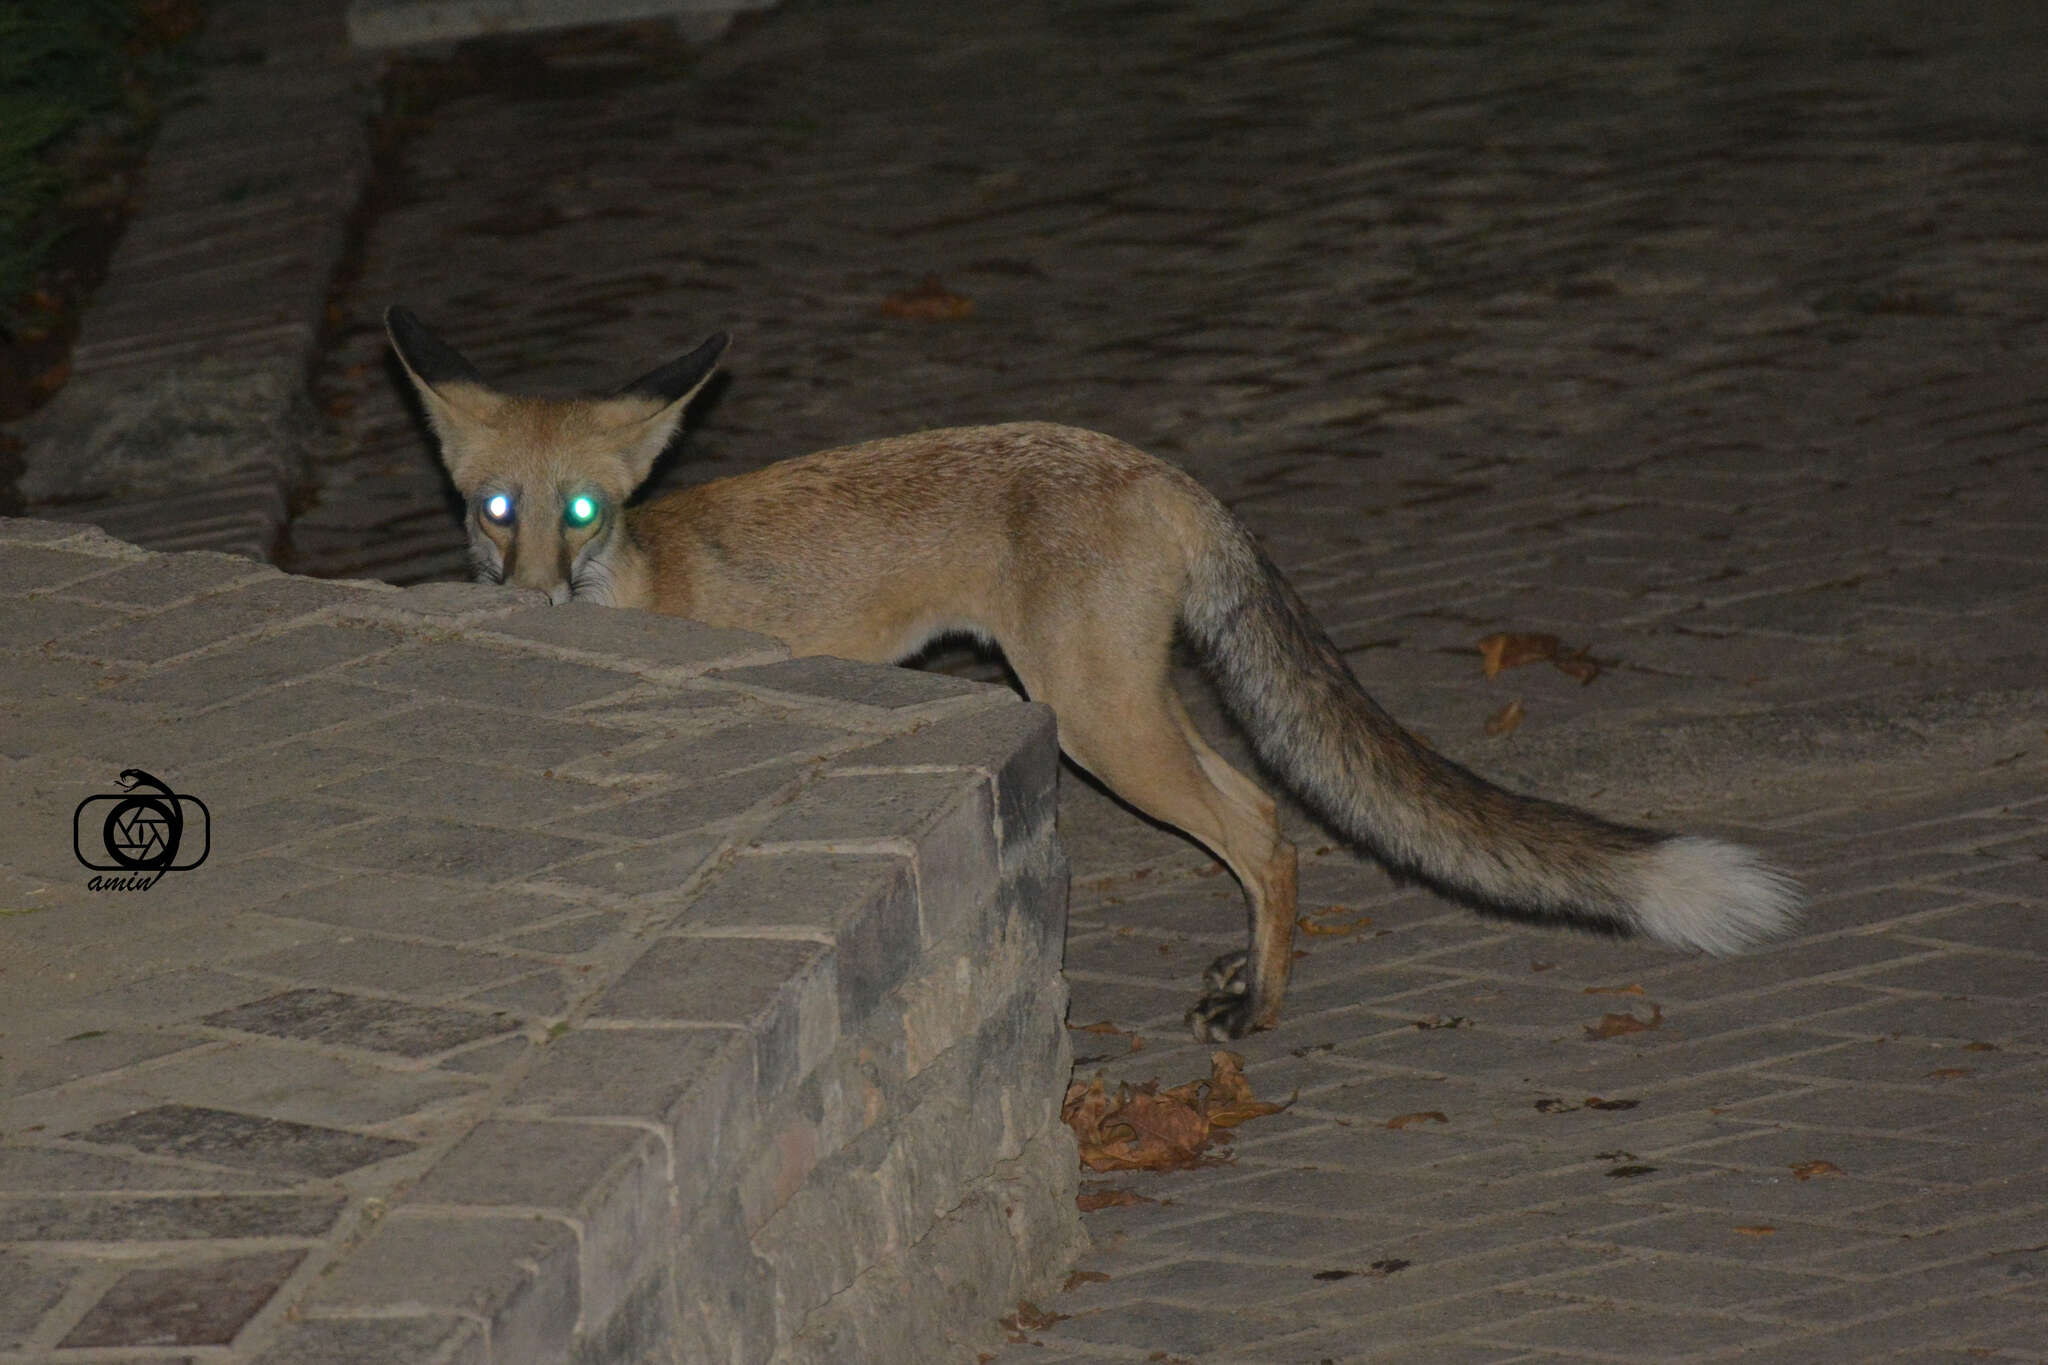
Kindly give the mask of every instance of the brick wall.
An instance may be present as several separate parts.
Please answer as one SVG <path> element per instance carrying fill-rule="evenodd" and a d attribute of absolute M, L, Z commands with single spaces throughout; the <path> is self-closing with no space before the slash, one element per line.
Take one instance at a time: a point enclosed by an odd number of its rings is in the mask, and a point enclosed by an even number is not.
<path fill-rule="evenodd" d="M 788 660 L 775 641 L 632 612 L 537 606 L 528 594 L 446 583 L 408 590 L 298 579 L 230 555 L 149 553 L 76 525 L 0 520 L 0 817 L 11 911 L 0 923 L 7 974 L 0 1194 L 41 1212 L 0 1229 L 18 1283 L 55 1292 L 0 1322 L 18 1347 L 215 1345 L 234 1361 L 957 1361 L 997 1339 L 996 1318 L 1056 1281 L 1079 1247 L 1074 1149 L 1057 1111 L 1070 1063 L 1061 964 L 1068 879 L 1054 828 L 1055 731 L 1048 710 L 963 680 L 821 659 Z M 94 892 L 72 849 L 73 808 L 135 766 L 208 805 L 209 856 L 142 892 Z M 149 1305 L 199 1305 L 171 1329 Z"/>

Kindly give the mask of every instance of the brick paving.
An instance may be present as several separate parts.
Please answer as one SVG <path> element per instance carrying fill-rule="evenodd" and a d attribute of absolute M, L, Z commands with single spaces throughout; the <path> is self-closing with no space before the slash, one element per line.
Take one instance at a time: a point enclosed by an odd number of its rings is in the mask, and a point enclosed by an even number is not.
<path fill-rule="evenodd" d="M 1066 1293 L 1038 1306 L 1066 1318 L 1017 1335 L 1002 1365 L 1045 1360 L 1354 1361 L 1783 1360 L 1788 1362 L 2048 1358 L 2048 1168 L 2040 1135 L 2048 1113 L 2042 912 L 2048 909 L 2048 772 L 2034 757 L 1967 782 L 1945 774 L 1920 788 L 1806 797 L 1724 830 L 1772 848 L 1797 868 L 1817 897 L 1806 933 L 1759 954 L 1716 962 L 1483 922 L 1326 851 L 1304 865 L 1305 935 L 1288 1019 L 1239 1046 L 1259 1094 L 1294 1106 L 1241 1127 L 1231 1162 L 1191 1174 L 1095 1176 L 1083 1189 L 1144 1200 L 1085 1217 L 1098 1246 Z M 1186 981 L 1228 939 L 1231 888 L 1165 834 L 1097 834 L 1063 815 L 1078 878 L 1069 942 L 1070 1026 L 1112 1021 L 1122 1034 L 1075 1033 L 1078 1074 L 1177 1081 L 1206 1073 L 1205 1052 L 1179 1036 Z M 1586 1033 L 1613 1012 L 1657 1027 L 1597 1041 Z"/>
<path fill-rule="evenodd" d="M 1304 905 L 1325 935 L 1307 934 L 1288 1021 L 1244 1047 L 1255 1087 L 1296 1106 L 1243 1128 L 1234 1163 L 1188 1174 L 1101 1180 L 1154 1201 L 1090 1214 L 1098 1254 L 1002 1360 L 1326 1361 L 2048 1359 L 2048 949 L 2035 927 L 2048 903 L 2048 713 L 2040 678 L 2048 621 L 2048 168 L 2037 136 L 2048 95 L 2016 5 L 1937 29 L 1810 4 L 1759 15 L 1471 4 L 1410 11 L 1244 3 L 1201 7 L 799 7 L 747 22 L 695 66 L 541 100 L 487 87 L 438 107 L 404 153 L 408 200 L 372 225 L 341 340 L 321 374 L 352 445 L 294 534 L 304 567 L 419 577 L 461 572 L 459 537 L 379 357 L 378 310 L 405 301 L 509 386 L 572 390 L 612 383 L 722 327 L 735 333 L 727 381 L 666 477 L 698 481 L 830 444 L 917 427 L 1028 417 L 1096 426 L 1186 464 L 1261 533 L 1379 697 L 1443 747 L 1492 771 L 1626 815 L 1701 821 L 1772 849 L 1817 895 L 1810 932 L 1762 956 L 1722 964 L 1481 922 L 1333 851 L 1307 859 Z M 1200 851 L 1141 823 L 1068 774 L 1061 821 L 1076 871 L 1070 1024 L 1108 1021 L 1146 1040 L 1077 1033 L 1083 1073 L 1183 1081 L 1208 1069 L 1178 1027 L 1199 967 L 1237 932 L 1237 892 Z M 1473 643 L 1494 629 L 1551 631 L 1606 664 L 1588 686 L 1546 667 L 1483 678 Z M 929 325 L 883 317 L 881 300 L 930 276 L 974 300 L 970 320 Z M 1611 1011 L 1661 1025 L 1603 1042 L 1584 1033 Z M 1499 740 L 1482 723 L 1517 698 L 1527 719 Z"/>
<path fill-rule="evenodd" d="M 1495 628 L 1543 629 L 1612 662 L 1595 686 L 1516 676 L 1531 717 L 1502 766 L 1560 746 L 1574 725 L 1651 724 L 1652 761 L 1683 773 L 1689 794 L 1739 794 L 1732 772 L 1702 774 L 1697 751 L 1748 728 L 1710 722 L 1770 709 L 1759 755 L 1831 764 L 1982 727 L 1928 697 L 2036 690 L 2048 554 L 2043 372 L 2048 187 L 2028 129 L 2048 110 L 2044 79 L 2003 65 L 1996 24 L 1921 43 L 1823 17 L 1759 34 L 1732 21 L 1631 18 L 1629 6 L 1577 6 L 1542 18 L 1484 5 L 1361 23 L 1347 6 L 1206 8 L 1199 16 L 1008 7 L 1000 19 L 864 6 L 856 16 L 825 9 L 744 19 L 733 36 L 681 71 L 673 53 L 562 48 L 550 80 L 532 69 L 475 62 L 468 95 L 437 106 L 404 153 L 403 201 L 372 224 L 340 337 L 319 377 L 349 447 L 294 526 L 292 563 L 401 581 L 463 573 L 439 475 L 391 383 L 376 321 L 390 301 L 406 301 L 506 385 L 551 390 L 616 383 L 715 328 L 731 329 L 728 381 L 665 476 L 676 481 L 731 474 L 809 449 L 935 424 L 1040 416 L 1100 428 L 1187 464 L 1269 542 L 1371 685 L 1398 713 L 1447 741 L 1477 734 L 1508 697 L 1454 657 Z M 928 275 L 973 298 L 974 315 L 954 325 L 889 320 L 878 306 Z M 492 69 L 524 70 L 550 98 L 492 90 Z"/>
<path fill-rule="evenodd" d="M 1186 464 L 1262 534 L 1379 698 L 1446 750 L 1491 772 L 1622 815 L 1714 828 L 1770 848 L 1817 896 L 1807 934 L 1734 963 L 1499 926 L 1389 882 L 1300 825 L 1311 932 L 1284 1027 L 1244 1045 L 1254 1086 L 1295 1106 L 1243 1128 L 1230 1165 L 1102 1182 L 1156 1200 L 1089 1214 L 1099 1251 L 1002 1361 L 2048 1360 L 2048 1084 L 2048 691 L 2048 396 L 2048 75 L 2031 6 L 1985 0 L 1940 17 L 1800 1 L 1763 12 L 1468 3 L 1413 9 L 1304 4 L 933 7 L 885 3 L 772 11 L 694 57 L 636 31 L 625 44 L 552 39 L 440 69 L 391 206 L 372 222 L 316 385 L 343 437 L 290 531 L 295 568 L 408 582 L 461 575 L 462 546 L 440 479 L 390 380 L 374 319 L 402 300 L 509 387 L 597 389 L 727 328 L 729 376 L 665 478 L 714 478 L 822 446 L 919 427 L 1029 417 L 1095 426 Z M 1070 1020 L 1135 1032 L 1075 1036 L 1111 1077 L 1191 1079 L 1207 1064 L 1177 1033 L 1199 967 L 1236 932 L 1237 896 L 1206 857 L 1067 776 L 1060 819 L 1075 871 Z M 1539 666 L 1484 679 L 1473 642 L 1494 629 L 1549 630 L 1603 662 L 1590 685 Z M 974 301 L 965 322 L 896 321 L 879 304 L 930 275 Z M 1584 1028 L 1623 1011 L 1658 1027 L 1598 1042 Z M 1482 727 L 1512 699 L 1527 719 L 1498 739 Z"/>

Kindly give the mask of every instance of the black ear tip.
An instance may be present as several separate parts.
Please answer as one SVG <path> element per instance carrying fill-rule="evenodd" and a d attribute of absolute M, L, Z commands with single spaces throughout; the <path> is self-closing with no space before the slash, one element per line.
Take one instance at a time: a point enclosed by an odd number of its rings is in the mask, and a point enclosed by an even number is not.
<path fill-rule="evenodd" d="M 418 379 L 430 386 L 449 381 L 457 381 L 481 385 L 481 377 L 468 361 L 426 327 L 414 313 L 402 306 L 393 305 L 387 309 L 385 316 L 387 334 L 400 358 Z"/>
<path fill-rule="evenodd" d="M 705 382 L 714 370 L 729 341 L 728 333 L 720 332 L 714 334 L 689 353 L 643 375 L 615 391 L 618 395 L 635 394 L 669 403 L 676 402 Z"/>

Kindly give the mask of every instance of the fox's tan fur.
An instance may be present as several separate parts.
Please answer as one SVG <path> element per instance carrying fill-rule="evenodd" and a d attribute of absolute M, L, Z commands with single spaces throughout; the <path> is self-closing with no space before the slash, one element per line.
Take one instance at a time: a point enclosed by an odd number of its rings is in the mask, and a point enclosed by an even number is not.
<path fill-rule="evenodd" d="M 1103 434 L 1043 423 L 929 431 L 811 455 L 627 507 L 723 349 L 723 337 L 604 400 L 549 400 L 500 395 L 408 314 L 394 308 L 389 327 L 468 511 L 481 578 L 761 632 L 787 641 L 793 652 L 896 663 L 943 634 L 967 633 L 997 644 L 1029 694 L 1054 708 L 1065 753 L 1138 809 L 1193 836 L 1231 868 L 1249 897 L 1249 951 L 1220 959 L 1188 1021 L 1198 1037 L 1233 1036 L 1276 1023 L 1288 980 L 1296 896 L 1296 852 L 1279 831 L 1272 800 L 1201 738 L 1170 681 L 1170 645 L 1180 630 L 1198 647 L 1263 761 L 1338 831 L 1394 868 L 1467 901 L 1508 915 L 1652 937 L 1713 952 L 1732 951 L 1789 927 L 1799 909 L 1797 888 L 1741 847 L 1634 828 L 1495 787 L 1419 743 L 1370 700 L 1289 585 L 1221 504 L 1181 471 Z M 563 512 L 580 495 L 598 510 L 588 528 L 566 525 Z M 509 529 L 485 514 L 512 507 Z"/>

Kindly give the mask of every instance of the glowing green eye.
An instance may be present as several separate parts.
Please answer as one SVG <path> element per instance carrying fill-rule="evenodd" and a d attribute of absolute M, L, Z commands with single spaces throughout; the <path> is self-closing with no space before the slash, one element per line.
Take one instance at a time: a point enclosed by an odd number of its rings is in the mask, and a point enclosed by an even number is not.
<path fill-rule="evenodd" d="M 484 518 L 496 525 L 503 526 L 510 525 L 514 518 L 514 503 L 510 495 L 500 494 L 492 495 L 484 500 L 481 508 Z"/>
<path fill-rule="evenodd" d="M 589 526 L 597 519 L 599 511 L 597 502 L 586 494 L 570 498 L 564 510 L 564 520 L 567 525 L 577 528 Z"/>

